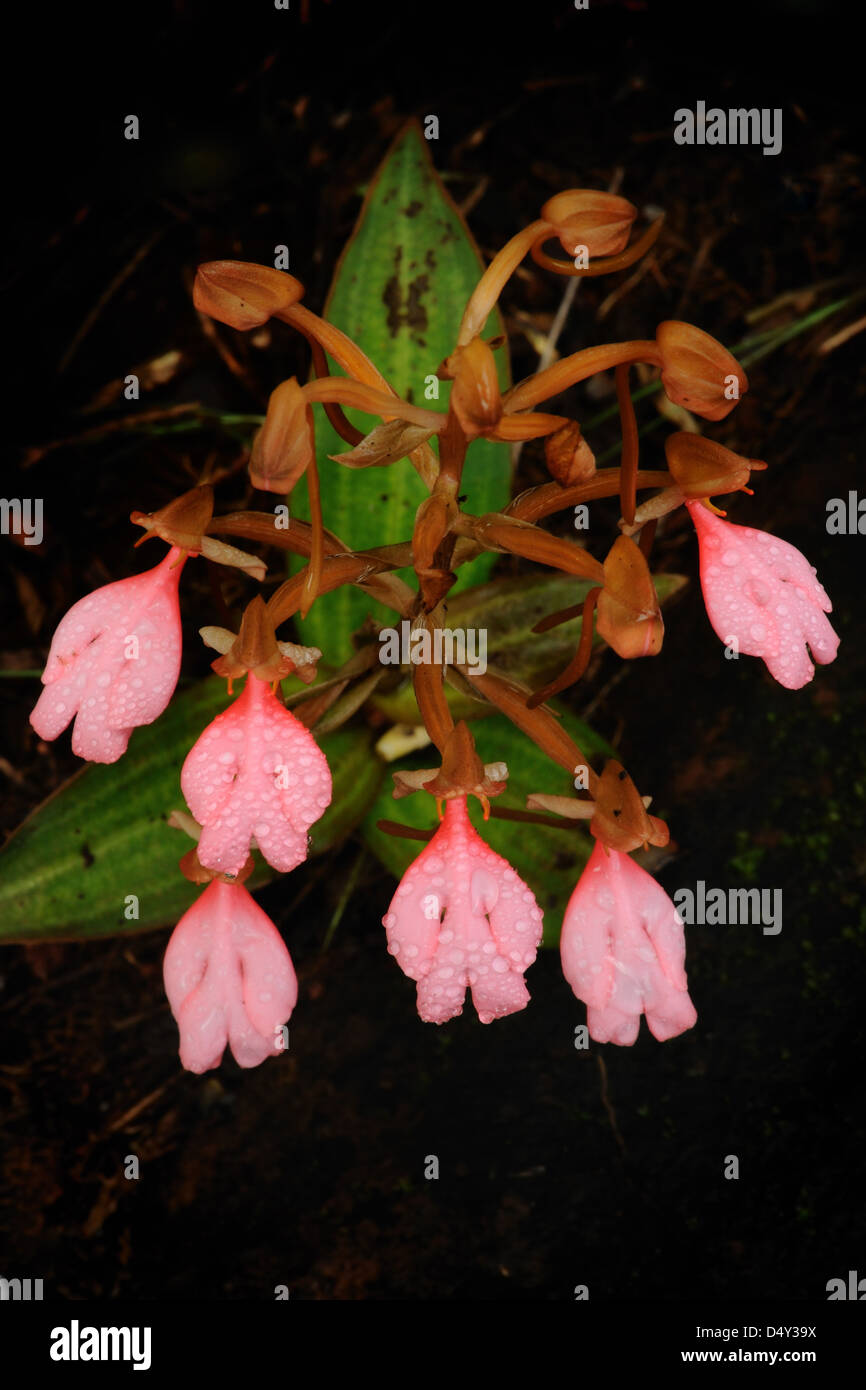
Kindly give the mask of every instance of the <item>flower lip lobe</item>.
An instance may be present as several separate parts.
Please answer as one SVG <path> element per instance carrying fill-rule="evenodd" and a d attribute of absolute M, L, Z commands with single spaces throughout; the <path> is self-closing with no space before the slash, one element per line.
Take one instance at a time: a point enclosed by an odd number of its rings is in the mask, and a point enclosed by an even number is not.
<path fill-rule="evenodd" d="M 182 637 L 177 586 L 184 561 L 179 550 L 173 548 L 155 569 L 102 587 L 78 601 L 64 616 L 54 635 L 42 679 L 45 687 L 29 719 L 40 738 L 55 739 L 75 717 L 72 740 L 73 753 L 92 762 L 113 763 L 125 752 L 133 728 L 153 722 L 165 709 L 176 686 L 180 668 Z"/>
<path fill-rule="evenodd" d="M 446 803 L 444 820 L 434 836 L 403 877 L 384 920 L 389 949 L 405 974 L 417 982 L 418 1013 L 425 1022 L 443 1023 L 462 1013 L 465 991 L 469 987 L 481 1023 L 487 1023 L 523 1009 L 530 999 L 523 975 L 534 960 L 541 937 L 542 914 L 530 890 L 509 865 L 483 842 L 470 823 L 465 798 L 457 797 Z"/>
<path fill-rule="evenodd" d="M 180 1057 L 184 1068 L 199 1074 L 219 1065 L 227 1043 L 240 1067 L 249 1068 L 282 1051 L 280 1030 L 292 1014 L 298 995 L 297 980 L 289 953 L 274 925 L 243 886 L 213 880 L 183 917 L 170 938 L 164 961 L 164 981 L 169 1003 L 180 1030 Z"/>
<path fill-rule="evenodd" d="M 269 864 L 281 872 L 289 872 L 308 856 L 307 832 L 331 802 L 332 786 L 327 760 L 312 735 L 280 702 L 265 683 L 250 672 L 241 695 L 206 728 L 187 757 L 181 773 L 181 787 L 194 818 L 203 826 L 197 852 L 203 866 L 225 874 L 237 874 L 246 862 L 253 839 Z"/>
<path fill-rule="evenodd" d="M 834 661 L 840 641 L 825 614 L 833 610 L 830 600 L 805 557 L 794 546 L 768 533 L 722 520 L 699 502 L 685 502 L 698 532 L 702 589 L 709 619 L 718 636 L 728 645 L 735 640 L 738 652 L 763 658 L 772 676 L 787 689 L 800 689 L 814 677 L 812 659 L 822 665 Z"/>
<path fill-rule="evenodd" d="M 566 909 L 560 945 L 563 972 L 577 997 L 587 1004 L 589 1033 L 595 1041 L 632 1045 L 638 1036 L 640 1015 L 645 1012 L 651 1033 L 661 1042 L 692 1028 L 698 1017 L 686 988 L 684 927 L 670 898 L 652 876 L 621 851 L 605 849 L 598 841 Z"/>

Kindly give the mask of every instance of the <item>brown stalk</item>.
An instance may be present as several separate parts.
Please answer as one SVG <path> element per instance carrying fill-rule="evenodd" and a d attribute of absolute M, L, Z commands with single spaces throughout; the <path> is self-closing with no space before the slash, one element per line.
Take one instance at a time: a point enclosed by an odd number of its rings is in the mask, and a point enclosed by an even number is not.
<path fill-rule="evenodd" d="M 439 441 L 439 471 L 435 492 L 443 498 L 456 499 L 459 492 L 468 443 L 467 437 L 454 411 L 450 408 Z"/>
<path fill-rule="evenodd" d="M 442 412 L 435 412 L 414 406 L 394 395 L 350 378 L 329 376 L 307 383 L 302 389 L 308 402 L 337 401 L 370 414 L 379 415 L 384 419 L 398 418 L 410 421 L 436 433 L 444 428 L 446 417 Z"/>
<path fill-rule="evenodd" d="M 565 508 L 579 503 L 616 495 L 620 492 L 620 468 L 601 469 L 587 482 L 564 488 L 558 483 L 548 483 L 529 489 L 518 495 L 507 507 L 504 514 L 523 521 L 534 522 Z M 642 470 L 637 472 L 635 480 L 637 489 L 667 487 L 673 483 L 673 477 L 669 472 L 657 470 Z"/>
<path fill-rule="evenodd" d="M 330 592 L 346 583 L 368 584 L 373 577 L 391 567 L 380 561 L 375 561 L 365 555 L 346 554 L 327 556 L 323 559 L 318 589 L 319 594 Z M 275 629 L 299 611 L 306 580 L 305 570 L 281 584 L 271 597 L 268 604 Z"/>
<path fill-rule="evenodd" d="M 301 617 L 306 617 L 319 591 L 324 553 L 324 538 L 318 470 L 314 457 L 308 465 L 306 472 L 311 518 L 311 542 L 310 557 L 305 576 L 300 609 Z"/>
<path fill-rule="evenodd" d="M 312 545 L 312 528 L 308 523 L 290 518 L 288 527 L 276 528 L 273 514 L 265 512 L 239 512 L 214 517 L 207 527 L 207 534 L 228 534 L 265 543 L 309 558 Z M 348 552 L 349 547 L 330 531 L 322 529 L 324 554 L 338 554 Z"/>
<path fill-rule="evenodd" d="M 658 523 L 658 518 L 654 518 L 645 524 L 641 531 L 638 542 L 640 549 L 648 563 Z"/>
<path fill-rule="evenodd" d="M 519 264 L 537 241 L 554 232 L 550 223 L 539 219 L 512 237 L 496 255 L 481 277 L 467 304 L 459 329 L 457 346 L 465 346 L 480 333 L 505 284 Z"/>
<path fill-rule="evenodd" d="M 620 364 L 615 370 L 615 384 L 621 422 L 622 441 L 620 493 L 622 516 L 629 526 L 633 524 L 636 504 L 636 490 L 639 455 L 638 431 L 635 412 L 629 388 L 629 364 Z"/>
<path fill-rule="evenodd" d="M 326 416 L 337 434 L 346 442 L 354 446 L 360 443 L 364 437 L 363 433 L 350 422 L 337 402 L 328 401 L 322 402 Z M 314 369 L 317 378 L 324 378 L 330 375 L 326 355 L 318 339 L 310 334 L 306 334 L 311 349 Z"/>
<path fill-rule="evenodd" d="M 565 623 L 580 615 L 584 604 L 581 602 L 550 614 L 535 624 L 531 630 L 536 634 L 541 634 Z"/>
<path fill-rule="evenodd" d="M 443 753 L 454 726 L 454 721 L 445 696 L 443 668 L 439 663 L 432 661 L 415 664 L 413 675 L 414 692 L 423 723 L 436 747 Z M 429 631 L 433 632 L 438 624 L 429 614 L 423 621 Z"/>
<path fill-rule="evenodd" d="M 603 566 L 587 550 L 568 540 L 554 536 L 528 523 L 520 523 L 495 515 L 474 519 L 466 516 L 461 522 L 461 528 L 467 524 L 470 531 L 485 548 L 502 550 L 571 574 L 603 582 Z"/>
<path fill-rule="evenodd" d="M 627 268 L 643 257 L 656 241 L 661 230 L 664 218 L 660 217 L 649 226 L 638 240 L 618 254 L 596 259 L 583 269 L 575 267 L 573 260 L 564 260 L 551 257 L 543 249 L 544 241 L 540 240 L 530 248 L 532 259 L 541 267 L 566 276 L 592 278 Z"/>
<path fill-rule="evenodd" d="M 298 329 L 310 340 L 315 339 L 352 378 L 387 393 L 395 394 L 384 376 L 360 348 L 345 334 L 300 303 L 294 303 L 276 316 Z M 432 489 L 436 477 L 438 465 L 435 453 L 428 443 L 424 443 L 408 456 L 428 489 Z M 346 442 L 359 443 L 359 439 L 352 438 Z"/>
<path fill-rule="evenodd" d="M 588 790 L 592 795 L 598 779 L 579 747 L 561 725 L 552 711 L 541 706 L 529 710 L 526 702 L 531 693 L 527 688 L 488 671 L 482 675 L 472 673 L 468 667 L 458 666 L 459 670 L 476 688 L 554 761 L 573 774 L 577 767 L 586 766 L 588 770 Z"/>
<path fill-rule="evenodd" d="M 428 830 L 408 826 L 400 823 L 385 819 L 381 819 L 376 822 L 376 829 L 395 837 L 427 842 L 431 839 L 436 832 L 437 826 Z"/>
<path fill-rule="evenodd" d="M 662 357 L 655 340 L 648 340 L 636 340 L 590 347 L 565 357 L 513 387 L 503 398 L 505 410 L 510 413 L 529 408 L 562 392 L 576 383 L 603 371 L 610 370 L 623 363 L 643 362 L 661 367 Z"/>
<path fill-rule="evenodd" d="M 582 622 L 581 635 L 575 655 L 556 679 L 533 694 L 527 702 L 527 708 L 534 709 L 562 690 L 576 683 L 583 675 L 589 663 L 592 651 L 593 631 L 593 613 L 602 590 L 599 586 L 590 590 L 582 604 Z"/>

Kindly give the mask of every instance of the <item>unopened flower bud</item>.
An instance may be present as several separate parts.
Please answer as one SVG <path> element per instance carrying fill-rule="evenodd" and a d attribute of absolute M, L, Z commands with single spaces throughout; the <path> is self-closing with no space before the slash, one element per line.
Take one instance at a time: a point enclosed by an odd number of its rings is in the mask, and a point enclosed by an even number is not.
<path fill-rule="evenodd" d="M 604 562 L 604 587 L 598 601 L 597 612 L 597 632 L 623 659 L 656 655 L 661 649 L 664 627 L 658 600 L 645 557 L 635 542 L 626 536 L 619 536 Z"/>
<path fill-rule="evenodd" d="M 545 440 L 545 457 L 548 470 L 553 478 L 563 487 L 574 486 L 589 479 L 596 471 L 595 455 L 582 435 L 579 424 L 575 421 L 569 421 Z"/>
<path fill-rule="evenodd" d="M 590 257 L 616 254 L 626 247 L 637 209 L 624 198 L 601 191 L 576 189 L 562 192 L 549 199 L 541 209 L 541 217 L 552 224 L 563 248 L 570 256 L 574 256 L 578 247 L 585 246 Z"/>
<path fill-rule="evenodd" d="M 457 349 L 443 362 L 440 372 L 444 379 L 454 379 L 450 400 L 451 406 L 467 436 L 471 438 L 496 426 L 502 415 L 503 410 L 495 359 L 491 347 L 479 338 L 474 338 L 467 346 Z"/>
<path fill-rule="evenodd" d="M 668 398 L 676 404 L 706 419 L 719 420 L 727 416 L 748 388 L 747 376 L 734 357 L 713 337 L 692 325 L 678 321 L 665 321 L 658 326 L 656 334 L 657 345 L 662 357 L 661 380 Z"/>
<path fill-rule="evenodd" d="M 284 494 L 289 493 L 315 457 L 315 448 L 312 411 L 296 378 L 290 378 L 275 389 L 269 399 L 265 422 L 253 440 L 249 468 L 250 481 L 261 490 Z"/>
<path fill-rule="evenodd" d="M 297 279 L 272 267 L 241 261 L 222 260 L 205 263 L 198 268 L 193 290 L 193 302 L 198 311 L 240 330 L 248 330 L 259 327 L 273 316 L 298 301 L 304 293 L 304 286 Z"/>

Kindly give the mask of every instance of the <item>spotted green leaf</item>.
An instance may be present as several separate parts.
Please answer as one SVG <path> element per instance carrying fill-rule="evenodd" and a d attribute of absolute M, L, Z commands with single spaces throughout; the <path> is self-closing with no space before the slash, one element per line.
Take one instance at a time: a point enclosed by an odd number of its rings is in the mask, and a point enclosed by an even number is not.
<path fill-rule="evenodd" d="M 436 370 L 455 345 L 463 309 L 484 268 L 471 234 L 433 167 L 427 142 L 415 122 L 406 125 L 386 156 L 367 193 L 355 230 L 339 261 L 324 315 L 359 344 L 400 395 L 418 405 L 445 412 L 451 383 L 434 381 Z M 332 461 L 330 456 L 348 449 L 316 406 L 316 436 L 325 524 L 355 550 L 410 539 L 416 510 L 427 492 L 408 458 L 386 467 L 355 472 Z M 389 611 L 348 585 L 317 600 L 301 628 L 304 641 L 321 648 L 328 663 L 336 665 L 351 653 L 350 637 L 371 611 L 381 620 Z M 471 445 L 463 477 L 467 511 L 478 514 L 503 508 L 509 497 L 510 462 L 508 446 L 481 439 Z M 459 587 L 479 583 L 489 575 L 495 557 L 487 554 L 461 569 Z M 292 511 L 306 519 L 310 515 L 302 484 L 292 495 Z M 505 333 L 499 311 L 492 313 L 482 335 L 487 338 Z M 376 418 L 348 410 L 349 419 L 366 432 L 379 422 Z M 497 350 L 501 388 L 510 383 L 505 346 Z M 433 383 L 439 390 L 438 400 L 425 398 Z"/>

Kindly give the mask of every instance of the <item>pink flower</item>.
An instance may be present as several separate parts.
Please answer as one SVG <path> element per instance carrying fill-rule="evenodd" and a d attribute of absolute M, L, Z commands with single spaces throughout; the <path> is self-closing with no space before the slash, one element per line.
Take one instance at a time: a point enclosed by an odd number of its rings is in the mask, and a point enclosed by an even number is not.
<path fill-rule="evenodd" d="M 641 1013 L 645 1013 L 651 1033 L 661 1042 L 691 1028 L 698 1018 L 686 989 L 684 926 L 670 898 L 656 881 L 627 855 L 617 850 L 607 851 L 598 840 L 566 909 L 560 943 L 563 972 L 577 997 L 587 1004 L 589 1033 L 596 1041 L 632 1045 L 637 1038 Z"/>
<path fill-rule="evenodd" d="M 209 869 L 231 875 L 237 874 L 247 860 L 253 838 L 268 862 L 280 872 L 290 871 L 307 857 L 307 831 L 331 802 L 332 784 L 327 761 L 310 732 L 278 701 L 266 682 L 249 673 L 241 695 L 207 727 L 186 758 L 181 775 L 182 790 L 193 816 L 203 827 L 198 846 L 199 861 Z"/>
<path fill-rule="evenodd" d="M 171 1009 L 180 1031 L 180 1057 L 184 1068 L 200 1074 L 220 1064 L 227 1041 L 238 1064 L 248 1069 L 283 1050 L 282 1027 L 291 1016 L 298 996 L 297 980 L 290 955 L 277 929 L 242 885 L 213 880 L 180 920 L 170 939 L 164 959 L 164 983 Z"/>
<path fill-rule="evenodd" d="M 424 1021 L 441 1023 L 461 1014 L 467 985 L 482 1024 L 523 1009 L 530 999 L 523 976 L 526 968 L 534 962 L 541 935 L 542 913 L 529 889 L 507 862 L 485 845 L 470 823 L 465 797 L 447 801 L 444 819 L 433 838 L 404 875 L 384 919 L 389 949 L 406 975 L 417 981 L 418 1012 Z"/>
<path fill-rule="evenodd" d="M 94 762 L 113 763 L 125 752 L 133 727 L 152 723 L 165 710 L 176 685 L 180 667 L 182 639 L 178 593 L 179 576 L 184 563 L 179 549 L 172 548 L 161 563 L 152 570 L 102 587 L 75 603 L 62 619 L 54 635 L 42 679 L 44 689 L 29 719 L 40 738 L 54 740 L 75 717 L 71 748 L 80 757 Z"/>
<path fill-rule="evenodd" d="M 823 665 L 834 661 L 840 640 L 825 615 L 832 610 L 831 602 L 805 557 L 792 545 L 765 532 L 723 521 L 696 500 L 686 502 L 699 537 L 701 580 L 707 612 L 713 628 L 725 644 L 736 642 L 738 652 L 762 657 L 774 678 L 786 688 L 799 689 L 815 676 L 807 645 L 813 660 Z"/>

